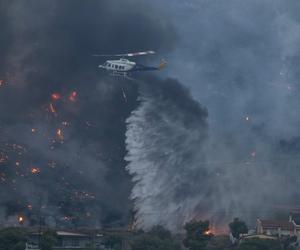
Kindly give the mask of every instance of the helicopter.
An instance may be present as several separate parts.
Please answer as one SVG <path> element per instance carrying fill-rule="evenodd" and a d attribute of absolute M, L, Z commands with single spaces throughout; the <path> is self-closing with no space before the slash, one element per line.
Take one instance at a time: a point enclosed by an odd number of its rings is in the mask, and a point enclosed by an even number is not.
<path fill-rule="evenodd" d="M 99 65 L 98 68 L 104 69 L 111 73 L 111 75 L 116 76 L 122 76 L 126 77 L 131 74 L 135 72 L 146 71 L 152 71 L 161 70 L 166 67 L 166 61 L 162 60 L 160 64 L 157 66 L 146 66 L 129 60 L 125 57 L 131 57 L 148 55 L 155 54 L 155 52 L 153 51 L 142 51 L 144 52 L 139 52 L 123 54 L 101 55 L 95 54 L 92 56 L 101 57 L 121 57 L 120 59 L 116 60 L 108 60 L 103 64 Z"/>

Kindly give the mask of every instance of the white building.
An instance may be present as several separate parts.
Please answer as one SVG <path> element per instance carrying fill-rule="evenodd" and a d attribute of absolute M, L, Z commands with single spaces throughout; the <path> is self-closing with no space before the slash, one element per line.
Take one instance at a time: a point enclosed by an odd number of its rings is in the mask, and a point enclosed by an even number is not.
<path fill-rule="evenodd" d="M 258 234 L 266 235 L 271 236 L 278 236 L 279 238 L 285 236 L 298 236 L 297 229 L 297 227 L 293 221 L 289 220 L 265 220 L 257 219 L 256 229 Z"/>

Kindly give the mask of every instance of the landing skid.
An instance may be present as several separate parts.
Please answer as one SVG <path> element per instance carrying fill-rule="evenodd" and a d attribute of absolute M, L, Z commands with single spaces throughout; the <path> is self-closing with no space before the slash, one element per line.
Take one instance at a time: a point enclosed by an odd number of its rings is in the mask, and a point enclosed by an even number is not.
<path fill-rule="evenodd" d="M 118 77 L 134 81 L 137 79 L 135 79 L 129 76 L 131 75 L 127 73 L 129 72 L 115 72 L 115 71 L 109 74 L 114 77 Z"/>
<path fill-rule="evenodd" d="M 127 72 L 120 72 L 114 71 L 109 75 L 113 76 L 117 76 L 126 77 L 128 75 Z"/>

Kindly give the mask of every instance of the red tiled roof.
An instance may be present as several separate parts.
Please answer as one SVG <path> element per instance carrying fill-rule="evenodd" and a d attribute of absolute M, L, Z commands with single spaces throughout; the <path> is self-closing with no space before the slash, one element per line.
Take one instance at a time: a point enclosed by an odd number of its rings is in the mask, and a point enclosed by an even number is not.
<path fill-rule="evenodd" d="M 265 229 L 276 229 L 281 228 L 283 230 L 290 230 L 290 231 L 294 230 L 295 227 L 293 223 L 288 221 L 272 220 L 260 220 L 261 224 L 264 230 Z"/>

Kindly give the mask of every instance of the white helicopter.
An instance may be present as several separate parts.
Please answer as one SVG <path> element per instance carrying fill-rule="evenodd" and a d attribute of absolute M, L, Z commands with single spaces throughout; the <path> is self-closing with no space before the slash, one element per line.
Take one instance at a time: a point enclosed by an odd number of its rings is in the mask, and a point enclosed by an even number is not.
<path fill-rule="evenodd" d="M 134 72 L 145 71 L 152 71 L 161 70 L 166 67 L 166 63 L 163 59 L 162 62 L 157 66 L 147 66 L 140 64 L 138 64 L 127 59 L 124 57 L 131 57 L 147 55 L 155 54 L 155 52 L 153 51 L 143 51 L 145 52 L 140 52 L 124 54 L 104 55 L 100 55 L 96 54 L 92 56 L 103 57 L 122 57 L 118 60 L 108 60 L 103 64 L 99 65 L 98 67 L 106 70 L 112 73 L 111 74 L 111 75 L 116 76 L 122 76 L 126 77 L 130 74 Z"/>

